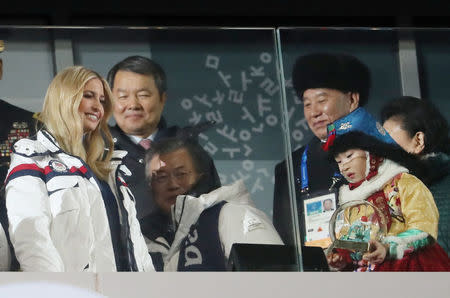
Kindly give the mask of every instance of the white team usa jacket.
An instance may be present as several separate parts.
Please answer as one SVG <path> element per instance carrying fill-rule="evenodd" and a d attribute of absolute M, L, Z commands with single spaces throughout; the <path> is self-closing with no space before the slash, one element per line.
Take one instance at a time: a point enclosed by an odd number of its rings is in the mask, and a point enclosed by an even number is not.
<path fill-rule="evenodd" d="M 108 220 L 104 203 L 98 183 L 92 172 L 80 158 L 65 153 L 48 132 L 42 130 L 37 133 L 36 139 L 21 139 L 14 145 L 10 168 L 6 180 L 6 203 L 8 215 L 10 236 L 22 271 L 42 271 L 75 272 L 79 271 L 106 272 L 116 271 L 116 267 Z M 127 153 L 123 151 L 115 151 L 108 183 L 118 202 L 122 201 L 124 208 L 119 208 L 119 215 L 122 220 L 128 217 L 129 233 L 132 245 L 128 248 L 134 256 L 136 269 L 140 271 L 155 271 L 137 220 L 134 199 L 129 189 L 121 176 L 132 174 L 120 161 Z"/>

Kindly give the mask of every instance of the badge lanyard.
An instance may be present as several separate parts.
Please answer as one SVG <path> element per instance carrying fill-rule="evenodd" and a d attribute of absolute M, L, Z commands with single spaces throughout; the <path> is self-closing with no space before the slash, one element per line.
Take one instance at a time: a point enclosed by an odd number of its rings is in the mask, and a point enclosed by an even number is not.
<path fill-rule="evenodd" d="M 330 198 L 334 203 L 335 207 L 337 204 L 337 195 L 332 190 L 338 180 L 339 182 L 340 173 L 334 172 L 332 179 L 332 184 L 328 190 L 329 194 L 317 194 L 311 197 L 309 191 L 309 179 L 307 165 L 308 158 L 307 154 L 309 149 L 307 145 L 302 154 L 300 167 L 301 173 L 301 179 L 297 177 L 297 182 L 301 184 L 301 193 L 307 196 L 303 198 L 303 212 L 304 222 L 303 224 L 305 228 L 304 232 L 304 242 L 306 246 L 319 246 L 326 249 L 331 243 L 331 238 L 327 234 L 328 228 L 326 228 L 333 212 L 323 213 L 322 209 L 323 201 Z"/>
<path fill-rule="evenodd" d="M 301 192 L 303 193 L 307 193 L 309 189 L 309 184 L 307 166 L 307 158 L 308 144 L 302 154 L 301 163 Z"/>
<path fill-rule="evenodd" d="M 302 154 L 301 163 L 301 193 L 308 193 L 309 189 L 309 182 L 307 166 L 307 159 L 308 159 L 307 155 L 308 149 L 308 144 Z M 331 185 L 329 189 L 330 193 L 336 182 L 342 177 L 340 173 L 336 172 L 333 175 L 332 179 L 333 183 Z"/>

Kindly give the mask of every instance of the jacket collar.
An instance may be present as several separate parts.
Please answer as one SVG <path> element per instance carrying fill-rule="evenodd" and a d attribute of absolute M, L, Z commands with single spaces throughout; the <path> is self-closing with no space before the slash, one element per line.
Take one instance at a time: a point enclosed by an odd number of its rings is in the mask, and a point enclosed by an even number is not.
<path fill-rule="evenodd" d="M 51 134 L 51 133 L 46 130 L 39 130 L 37 134 L 37 140 L 46 148 L 47 152 L 56 153 L 60 153 L 65 152 L 60 146 L 56 140 Z M 127 176 L 131 176 L 131 172 L 129 170 L 126 166 L 122 164 L 122 159 L 127 155 L 127 151 L 121 150 L 114 150 L 112 156 L 111 161 L 112 173 L 114 173 L 117 167 L 121 166 L 120 167 L 121 172 Z M 41 153 L 46 153 L 45 151 Z M 79 159 L 79 157 L 75 157 Z"/>
<path fill-rule="evenodd" d="M 181 195 L 177 197 L 176 203 L 171 210 L 173 223 L 176 223 L 177 227 L 175 237 L 169 252 L 165 258 L 168 260 L 178 251 L 182 242 L 188 234 L 192 225 L 195 224 L 203 211 L 223 201 L 231 202 L 236 204 L 240 204 L 254 206 L 243 180 L 239 180 L 232 184 L 221 187 L 209 193 L 204 194 L 197 198 L 189 195 Z"/>
<path fill-rule="evenodd" d="M 209 208 L 220 202 L 225 201 L 243 204 L 253 205 L 248 192 L 242 179 L 229 185 L 223 186 L 209 193 L 200 195 L 198 198 L 188 195 L 182 195 L 178 196 L 175 205 L 171 207 L 173 221 L 179 226 L 185 225 L 189 227 L 197 221 L 200 215 L 204 210 Z M 188 213 L 184 211 L 188 209 Z"/>
<path fill-rule="evenodd" d="M 374 176 L 369 180 L 365 180 L 357 187 L 353 189 L 349 189 L 349 185 L 344 185 L 340 187 L 339 192 L 339 204 L 345 203 L 349 201 L 357 200 L 366 199 L 371 195 L 376 192 L 382 189 L 392 178 L 401 173 L 408 173 L 408 169 L 407 169 L 391 160 L 385 159 L 378 169 L 378 174 Z"/>
<path fill-rule="evenodd" d="M 424 164 L 425 168 L 424 167 L 425 173 L 420 177 L 423 182 L 429 185 L 435 183 L 449 175 L 450 175 L 450 155 L 442 152 L 435 152 L 424 155 L 426 156 L 421 157 L 421 162 Z"/>
<path fill-rule="evenodd" d="M 63 151 L 60 146 L 56 140 L 51 134 L 51 133 L 46 130 L 43 130 L 43 129 L 38 131 L 37 135 L 37 139 L 46 149 L 52 153 L 56 153 L 61 152 Z"/>
<path fill-rule="evenodd" d="M 110 130 L 113 136 L 114 137 L 118 138 L 119 136 L 122 140 L 122 138 L 126 138 L 131 144 L 136 145 L 135 143 L 130 140 L 126 133 L 122 130 L 118 124 L 117 124 L 113 126 L 110 126 Z M 161 133 L 163 135 L 165 134 L 163 132 L 167 129 L 167 125 L 166 120 L 162 117 L 161 117 L 157 127 L 157 132 L 154 139 L 156 140 L 160 137 Z"/>
<path fill-rule="evenodd" d="M 134 143 L 123 131 L 117 124 L 109 128 L 113 137 L 114 145 L 115 149 L 119 149 L 127 151 L 129 156 L 135 159 L 140 159 L 145 152 L 145 150 L 140 146 Z M 167 127 L 166 121 L 162 116 L 158 125 L 158 130 L 153 141 L 157 141 L 162 138 L 171 136 L 175 135 L 178 128 L 177 126 Z"/>

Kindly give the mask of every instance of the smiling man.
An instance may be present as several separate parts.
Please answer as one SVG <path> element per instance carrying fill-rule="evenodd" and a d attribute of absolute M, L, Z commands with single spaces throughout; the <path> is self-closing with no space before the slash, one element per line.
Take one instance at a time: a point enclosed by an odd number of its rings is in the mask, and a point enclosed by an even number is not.
<path fill-rule="evenodd" d="M 153 200 L 148 200 L 147 187 L 145 182 L 144 159 L 146 150 L 150 147 L 152 142 L 168 137 L 175 136 L 179 130 L 178 126 L 167 127 L 162 114 L 167 98 L 167 87 L 166 74 L 160 65 L 153 60 L 140 56 L 130 56 L 119 62 L 109 71 L 107 78 L 114 96 L 113 112 L 117 125 L 111 128 L 115 149 L 128 151 L 128 153 L 123 162 L 133 174 L 127 182 L 136 200 L 137 217 L 140 220 L 147 215 L 155 212 L 156 208 Z M 207 157 L 211 167 L 210 174 L 220 184 L 217 172 L 211 159 Z"/>
<path fill-rule="evenodd" d="M 292 153 L 295 188 L 300 227 L 299 232 L 303 244 L 306 236 L 305 225 L 305 220 L 303 212 L 303 201 L 316 195 L 326 195 L 335 193 L 339 183 L 336 183 L 339 171 L 335 163 L 329 160 L 326 153 L 322 149 L 322 145 L 327 137 L 327 125 L 353 111 L 357 108 L 366 104 L 370 87 L 370 73 L 367 67 L 354 57 L 342 54 L 317 53 L 301 56 L 297 59 L 293 68 L 292 79 L 294 88 L 299 98 L 303 101 L 305 118 L 314 136 L 306 145 Z M 273 221 L 275 227 L 286 244 L 294 243 L 286 165 L 286 161 L 282 161 L 275 167 L 275 179 Z"/>

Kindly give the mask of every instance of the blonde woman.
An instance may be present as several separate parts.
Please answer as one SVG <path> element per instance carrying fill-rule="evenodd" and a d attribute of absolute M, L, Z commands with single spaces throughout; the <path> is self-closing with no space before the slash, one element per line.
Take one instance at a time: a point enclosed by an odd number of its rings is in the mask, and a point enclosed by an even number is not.
<path fill-rule="evenodd" d="M 10 236 L 21 271 L 87 271 L 100 272 L 123 271 L 154 271 L 153 265 L 149 255 L 137 220 L 133 197 L 122 177 L 130 173 L 126 167 L 121 164 L 121 158 L 127 153 L 119 151 L 113 152 L 113 143 L 107 124 L 112 108 L 112 96 L 108 84 L 100 75 L 79 65 L 65 69 L 56 75 L 48 88 L 40 119 L 43 125 L 35 137 L 18 141 L 14 146 L 11 158 L 11 164 L 6 181 L 6 202 L 8 215 Z"/>

